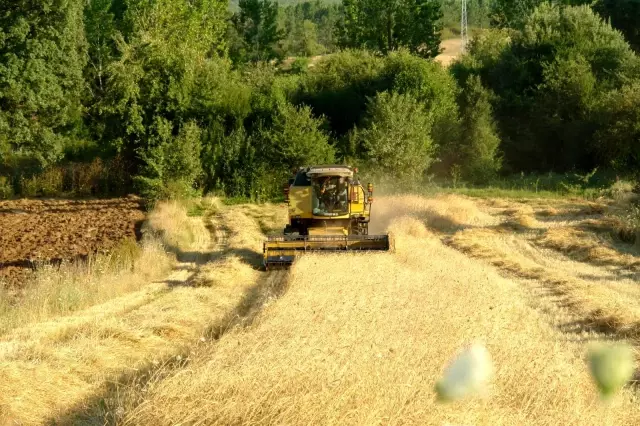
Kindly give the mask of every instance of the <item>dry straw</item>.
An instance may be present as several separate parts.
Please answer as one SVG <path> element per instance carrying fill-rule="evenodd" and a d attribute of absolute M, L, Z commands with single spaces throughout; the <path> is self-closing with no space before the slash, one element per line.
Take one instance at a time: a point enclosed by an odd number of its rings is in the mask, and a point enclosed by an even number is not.
<path fill-rule="evenodd" d="M 166 255 L 157 241 L 151 245 L 144 245 L 131 270 L 128 262 L 97 272 L 103 265 L 102 259 L 85 266 L 46 270 L 41 282 L 34 283 L 33 296 L 22 300 L 14 312 L 20 312 L 22 325 L 4 322 L 7 331 L 10 324 L 12 329 L 0 337 L 0 421 L 25 425 L 39 425 L 56 418 L 61 425 L 72 422 L 83 424 L 103 420 L 104 404 L 92 404 L 110 393 L 108 384 L 118 379 L 126 382 L 156 365 L 163 365 L 177 355 L 189 354 L 205 335 L 210 328 L 223 326 L 229 319 L 228 314 L 234 311 L 258 280 L 258 273 L 246 259 L 246 250 L 255 248 L 260 228 L 256 222 L 243 223 L 229 219 L 223 234 L 228 237 L 228 246 L 223 252 L 213 253 L 209 250 L 220 250 L 206 226 L 210 216 L 189 218 L 185 207 L 175 203 L 159 205 L 151 215 L 152 234 L 163 239 L 172 250 L 200 254 L 193 257 L 196 263 L 183 262 L 168 276 Z M 59 294 L 75 295 L 75 309 L 52 309 L 50 299 Z M 110 415 L 121 409 L 117 404 L 106 408 Z M 167 277 L 154 283 L 159 274 Z M 206 264 L 197 264 L 204 259 L 211 260 Z"/>
<path fill-rule="evenodd" d="M 194 358 L 187 367 L 154 384 L 139 404 L 126 410 L 122 422 L 129 425 L 332 424 L 417 424 L 424 425 L 461 424 L 478 425 L 639 424 L 640 409 L 628 389 L 610 407 L 599 404 L 596 388 L 584 360 L 584 345 L 568 340 L 546 313 L 534 309 L 531 293 L 520 282 L 502 277 L 493 268 L 442 244 L 438 233 L 494 225 L 496 221 L 465 198 L 442 197 L 435 200 L 406 196 L 379 202 L 375 215 L 397 235 L 395 254 L 331 255 L 308 255 L 298 261 L 291 272 L 289 292 L 265 309 L 251 327 L 228 333 Z M 494 387 L 489 399 L 470 400 L 446 405 L 437 404 L 434 386 L 442 376 L 442 369 L 461 345 L 473 338 L 483 339 L 495 365 Z M 426 228 L 435 223 L 445 226 L 435 233 Z"/>

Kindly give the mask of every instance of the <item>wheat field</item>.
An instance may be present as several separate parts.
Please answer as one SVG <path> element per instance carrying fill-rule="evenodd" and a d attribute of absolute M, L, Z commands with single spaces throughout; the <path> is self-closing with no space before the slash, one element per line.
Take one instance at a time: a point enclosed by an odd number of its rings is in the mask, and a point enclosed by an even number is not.
<path fill-rule="evenodd" d="M 202 217 L 189 217 L 184 204 L 161 203 L 150 216 L 146 230 L 176 258 L 173 271 L 143 286 L 120 286 L 116 293 L 103 292 L 98 304 L 73 312 L 31 316 L 30 324 L 10 328 L 0 336 L 0 419 L 7 424 L 218 425 L 322 424 L 513 425 L 607 425 L 640 424 L 638 396 L 631 385 L 606 405 L 601 401 L 584 359 L 590 342 L 621 338 L 635 344 L 640 314 L 635 248 L 606 237 L 606 230 L 614 225 L 606 214 L 608 205 L 577 200 L 526 200 L 476 199 L 454 195 L 427 197 L 407 195 L 382 197 L 375 203 L 372 233 L 393 232 L 396 250 L 392 253 L 304 255 L 288 273 L 258 271 L 264 235 L 279 232 L 286 220 L 286 206 L 266 204 L 223 207 L 217 199 L 201 201 Z M 447 404 L 438 403 L 434 387 L 448 362 L 462 347 L 477 341 L 485 344 L 492 358 L 496 374 L 485 396 Z M 125 273 L 96 281 L 97 289 Z"/>
<path fill-rule="evenodd" d="M 597 425 L 640 424 L 640 411 L 635 393 L 629 389 L 608 405 L 601 404 L 585 364 L 586 342 L 604 337 L 585 328 L 570 333 L 558 327 L 559 323 L 579 320 L 575 313 L 532 291 L 536 283 L 523 284 L 518 277 L 501 275 L 501 270 L 484 261 L 471 259 L 456 249 L 443 244 L 443 234 L 463 235 L 468 230 L 499 227 L 509 221 L 477 202 L 452 195 L 433 199 L 408 196 L 383 199 L 375 208 L 378 227 L 392 231 L 396 237 L 396 254 L 308 255 L 296 262 L 288 279 L 288 290 L 282 298 L 269 304 L 251 326 L 235 329 L 201 351 L 188 365 L 149 385 L 145 395 L 133 405 L 122 399 L 119 424 L 134 425 L 346 424 L 497 425 Z M 448 360 L 459 348 L 476 339 L 485 343 L 494 361 L 496 373 L 492 388 L 484 398 L 444 405 L 436 403 L 434 386 Z M 484 235 L 476 235 L 477 241 L 485 241 Z"/>
<path fill-rule="evenodd" d="M 105 396 L 114 383 L 124 382 L 191 353 L 210 338 L 207 334 L 210 328 L 223 326 L 230 321 L 229 316 L 258 281 L 258 273 L 243 253 L 262 241 L 260 227 L 252 220 L 243 220 L 244 215 L 226 211 L 199 217 L 188 217 L 186 207 L 178 202 L 160 203 L 149 217 L 145 228 L 154 244 L 144 249 L 133 271 L 116 271 L 95 275 L 90 265 L 80 265 L 60 270 L 47 269 L 40 272 L 63 287 L 76 289 L 84 284 L 86 304 L 95 303 L 75 312 L 50 312 L 40 315 L 41 306 L 30 299 L 24 299 L 18 307 L 22 316 L 32 320 L 0 335 L 0 424 L 39 425 L 54 421 L 58 424 L 87 424 L 93 418 L 102 418 L 112 407 L 103 405 Z M 212 212 L 218 209 L 216 200 L 204 200 L 206 210 Z M 37 281 L 31 292 L 44 298 L 42 282 Z M 222 231 L 222 235 L 211 235 L 206 226 Z M 147 273 L 152 269 L 157 269 L 155 276 Z M 209 222 L 224 222 L 224 227 Z M 173 263 L 173 269 L 166 267 L 166 263 Z M 169 251 L 158 250 L 159 245 Z"/>

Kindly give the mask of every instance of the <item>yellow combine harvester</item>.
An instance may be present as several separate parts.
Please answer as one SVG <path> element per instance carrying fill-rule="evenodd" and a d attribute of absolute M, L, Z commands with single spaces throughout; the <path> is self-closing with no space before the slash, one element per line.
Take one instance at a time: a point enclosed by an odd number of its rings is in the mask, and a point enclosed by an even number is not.
<path fill-rule="evenodd" d="M 301 168 L 285 188 L 285 194 L 289 210 L 289 223 L 284 230 L 284 236 L 270 237 L 264 244 L 264 265 L 266 269 L 290 266 L 298 255 L 309 252 L 365 251 L 373 250 L 386 251 L 392 250 L 392 242 L 389 235 L 369 235 L 368 231 L 373 200 L 373 185 L 369 182 L 366 191 L 355 176 L 357 169 L 338 165 L 327 165 Z"/>

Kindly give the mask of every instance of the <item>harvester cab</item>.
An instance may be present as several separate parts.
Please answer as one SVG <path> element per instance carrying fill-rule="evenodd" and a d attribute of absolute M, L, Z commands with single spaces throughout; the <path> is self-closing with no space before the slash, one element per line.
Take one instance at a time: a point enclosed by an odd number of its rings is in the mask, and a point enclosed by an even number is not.
<path fill-rule="evenodd" d="M 373 201 L 373 186 L 370 182 L 365 189 L 356 176 L 358 170 L 347 166 L 334 165 L 300 168 L 284 188 L 288 211 L 289 223 L 285 228 L 282 236 L 269 237 L 264 244 L 264 265 L 266 269 L 289 267 L 298 255 L 308 252 L 336 252 L 356 250 L 361 251 L 375 250 L 380 251 L 389 251 L 392 247 L 390 235 L 369 235 L 369 226 Z"/>

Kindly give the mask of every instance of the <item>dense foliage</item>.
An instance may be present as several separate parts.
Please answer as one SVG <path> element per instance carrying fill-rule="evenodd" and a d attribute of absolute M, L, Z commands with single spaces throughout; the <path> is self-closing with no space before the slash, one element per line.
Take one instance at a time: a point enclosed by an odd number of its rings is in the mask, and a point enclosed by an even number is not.
<path fill-rule="evenodd" d="M 336 3 L 326 3 L 320 0 L 308 1 L 283 8 L 280 14 L 280 26 L 286 35 L 282 41 L 281 47 L 283 56 L 313 56 L 335 52 L 338 48 L 338 42 L 335 29 L 342 15 L 340 6 Z"/>
<path fill-rule="evenodd" d="M 433 176 L 461 178 L 470 182 L 489 182 L 502 173 L 573 171 L 586 173 L 596 168 L 625 173 L 640 167 L 640 60 L 632 48 L 639 46 L 635 14 L 621 12 L 606 0 L 576 7 L 533 0 L 471 0 L 470 13 L 478 27 L 499 27 L 480 31 L 465 55 L 448 70 L 430 58 L 438 53 L 442 25 L 452 25 L 455 2 L 447 0 L 365 0 L 277 2 L 273 0 L 241 0 L 231 10 L 226 0 L 45 0 L 37 3 L 13 0 L 0 5 L 0 197 L 73 193 L 79 195 L 121 194 L 132 190 L 152 198 L 203 191 L 221 191 L 228 195 L 264 199 L 278 196 L 291 169 L 308 163 L 349 162 L 377 175 L 414 182 Z M 634 12 L 635 0 L 624 0 L 622 9 Z M 292 62 L 290 56 L 310 58 Z"/>
<path fill-rule="evenodd" d="M 0 3 L 0 153 L 3 157 L 9 155 L 30 157 L 45 165 L 60 159 L 66 139 L 72 136 L 72 127 L 81 117 L 81 98 L 87 46 L 83 23 L 83 0 L 46 0 L 35 2 L 25 0 Z"/>
<path fill-rule="evenodd" d="M 343 0 L 343 19 L 339 27 L 341 47 L 366 48 L 386 53 L 396 50 L 400 47 L 409 48 L 411 52 L 423 57 L 434 57 L 439 53 L 440 37 L 440 25 L 439 21 L 442 16 L 439 0 Z"/>
<path fill-rule="evenodd" d="M 596 167 L 612 167 L 621 170 L 639 166 L 634 149 L 639 143 L 637 132 L 631 130 L 637 126 L 635 96 L 640 75 L 640 61 L 620 34 L 603 21 L 587 6 L 565 8 L 543 4 L 528 16 L 521 32 L 493 31 L 474 41 L 470 54 L 454 67 L 454 72 L 462 80 L 475 75 L 497 95 L 493 102 L 507 164 L 512 171 L 590 170 Z M 620 138 L 623 127 L 625 136 Z"/>

